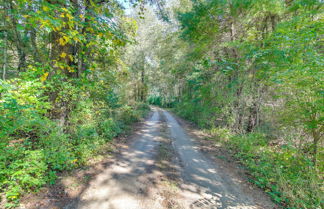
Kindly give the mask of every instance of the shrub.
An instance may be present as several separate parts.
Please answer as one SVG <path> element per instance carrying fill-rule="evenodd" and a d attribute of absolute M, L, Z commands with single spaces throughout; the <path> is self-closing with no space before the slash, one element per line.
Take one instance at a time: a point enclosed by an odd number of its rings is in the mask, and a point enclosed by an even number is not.
<path fill-rule="evenodd" d="M 264 134 L 258 133 L 253 133 L 245 135 L 238 135 L 230 137 L 228 141 L 224 143 L 234 151 L 235 155 L 250 171 L 254 177 L 252 180 L 256 185 L 266 190 L 274 201 L 281 204 L 295 208 L 320 208 L 322 194 L 320 186 L 320 177 L 313 165 L 312 160 L 301 153 L 296 148 L 289 146 L 276 147 L 270 146 Z"/>
<path fill-rule="evenodd" d="M 135 110 L 139 112 L 140 117 L 142 117 L 148 113 L 150 109 L 150 106 L 146 103 L 136 103 L 135 106 Z"/>
<path fill-rule="evenodd" d="M 215 138 L 219 140 L 228 141 L 233 135 L 230 130 L 229 130 L 225 128 L 224 128 L 216 127 L 218 128 L 213 128 L 209 130 L 207 128 L 207 132 L 209 133 Z"/>
<path fill-rule="evenodd" d="M 23 152 L 23 157 L 12 161 L 6 170 L 7 170 L 6 174 L 7 178 L 4 182 L 8 188 L 6 192 L 6 197 L 10 200 L 14 200 L 18 199 L 23 191 L 34 191 L 44 184 L 46 181 L 46 177 L 47 166 L 44 157 L 44 153 L 40 150 L 35 150 L 33 151 L 27 150 Z"/>
<path fill-rule="evenodd" d="M 89 159 L 102 152 L 106 147 L 107 142 L 122 132 L 126 125 L 136 121 L 148 111 L 149 106 L 143 103 L 131 105 L 133 106 L 114 104 L 118 100 L 110 96 L 109 102 L 110 106 L 107 106 L 107 101 L 100 101 L 93 102 L 93 98 L 90 99 L 90 95 L 85 93 L 79 94 L 75 94 L 75 87 L 72 85 L 54 84 L 64 88 L 69 95 L 59 95 L 59 102 L 64 101 L 72 100 L 68 106 L 71 110 L 65 127 L 60 127 L 58 124 L 47 117 L 47 112 L 51 107 L 46 97 L 42 97 L 46 88 L 39 80 L 29 81 L 24 81 L 16 79 L 5 82 L 0 80 L 0 161 L 0 190 L 4 191 L 8 200 L 12 203 L 8 205 L 13 207 L 23 193 L 27 192 L 36 191 L 43 185 L 48 182 L 54 184 L 56 177 L 56 173 L 61 171 L 70 170 L 78 166 L 88 163 Z M 78 95 L 81 102 L 76 103 L 76 96 L 72 97 L 70 91 L 74 92 L 73 94 Z"/>
<path fill-rule="evenodd" d="M 109 140 L 121 133 L 121 129 L 119 125 L 115 122 L 113 118 L 108 118 L 99 124 L 99 134 L 105 138 L 107 138 Z"/>
<path fill-rule="evenodd" d="M 135 109 L 135 108 L 131 106 L 125 105 L 117 110 L 117 116 L 118 120 L 126 124 L 127 125 L 138 120 L 141 116 Z"/>

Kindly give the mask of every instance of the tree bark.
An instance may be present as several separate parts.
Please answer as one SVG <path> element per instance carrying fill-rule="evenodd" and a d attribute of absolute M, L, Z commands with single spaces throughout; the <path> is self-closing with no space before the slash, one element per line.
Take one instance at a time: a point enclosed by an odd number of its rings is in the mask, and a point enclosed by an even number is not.
<path fill-rule="evenodd" d="M 33 52 L 34 61 L 40 63 L 41 63 L 41 61 L 42 59 L 37 46 L 36 39 L 37 36 L 36 31 L 34 28 L 31 28 L 30 31 L 31 40 L 31 44 Z"/>
<path fill-rule="evenodd" d="M 17 69 L 20 72 L 24 70 L 26 66 L 26 51 L 25 53 L 26 44 L 24 40 L 22 38 L 20 33 L 17 29 L 18 24 L 16 19 L 11 14 L 10 16 L 11 20 L 14 34 L 15 36 L 15 43 L 17 50 L 19 61 Z M 11 11 L 14 11 L 15 9 L 12 1 L 9 1 L 9 6 Z"/>
<path fill-rule="evenodd" d="M 4 31 L 4 53 L 3 62 L 3 66 L 2 79 L 5 80 L 6 80 L 6 76 L 7 64 L 7 39 L 8 39 L 7 35 L 7 31 Z M 4 19 L 4 25 L 6 25 L 5 18 Z"/>

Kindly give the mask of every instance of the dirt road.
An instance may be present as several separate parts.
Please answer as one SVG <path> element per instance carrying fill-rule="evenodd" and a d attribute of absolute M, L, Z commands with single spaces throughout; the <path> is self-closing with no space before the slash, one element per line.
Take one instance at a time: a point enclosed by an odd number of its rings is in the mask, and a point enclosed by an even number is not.
<path fill-rule="evenodd" d="M 132 144 L 127 148 L 121 151 L 120 155 L 116 157 L 116 162 L 112 165 L 108 167 L 91 181 L 88 188 L 82 193 L 78 199 L 66 205 L 64 209 L 140 209 L 181 208 L 234 208 L 238 209 L 257 208 L 273 208 L 273 204 L 266 198 L 254 197 L 254 193 L 246 190 L 241 184 L 242 180 L 235 179 L 219 166 L 205 153 L 200 151 L 199 146 L 195 141 L 169 112 L 157 108 L 153 108 L 153 114 L 145 123 L 141 131 L 134 136 Z M 163 138 L 168 138 L 173 144 L 169 146 L 173 151 L 172 159 L 167 163 L 180 173 L 176 181 L 176 186 L 170 187 L 165 185 L 164 190 L 172 189 L 171 195 L 167 196 L 161 193 L 161 188 L 159 178 L 164 177 L 163 170 L 157 169 L 159 150 L 160 145 Z M 172 198 L 174 204 L 164 204 L 168 198 Z"/>

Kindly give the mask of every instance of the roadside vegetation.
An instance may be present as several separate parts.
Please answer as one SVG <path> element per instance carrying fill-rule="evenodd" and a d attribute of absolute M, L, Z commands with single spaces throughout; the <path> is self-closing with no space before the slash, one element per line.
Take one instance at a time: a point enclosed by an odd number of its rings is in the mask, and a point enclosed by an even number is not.
<path fill-rule="evenodd" d="M 134 43 L 136 30 L 136 22 L 125 16 L 122 7 L 116 1 L 74 1 L 70 0 L 56 1 L 2 0 L 0 5 L 1 26 L 0 30 L 1 62 L 0 99 L 0 207 L 16 207 L 19 203 L 19 199 L 26 193 L 37 192 L 45 183 L 54 184 L 58 173 L 76 168 L 85 165 L 97 155 L 108 151 L 111 140 L 119 134 L 127 130 L 130 125 L 145 115 L 149 109 L 143 98 L 139 99 L 132 96 L 132 89 L 128 89 L 127 84 L 135 79 L 128 76 L 130 69 L 124 62 L 124 53 L 127 43 Z"/>
<path fill-rule="evenodd" d="M 255 132 L 247 134 L 241 134 L 237 135 L 229 132 L 228 129 L 217 129 L 206 130 L 206 132 L 211 134 L 215 143 L 221 144 L 224 148 L 228 150 L 230 154 L 245 166 L 250 175 L 250 181 L 267 192 L 275 203 L 281 204 L 285 208 L 321 208 L 323 192 L 321 186 L 322 181 L 321 176 L 315 168 L 310 158 L 300 153 L 300 150 L 291 145 L 283 144 L 275 144 L 276 142 L 267 138 L 265 134 L 261 132 Z"/>
<path fill-rule="evenodd" d="M 171 27 L 163 29 L 163 38 L 156 38 L 155 46 L 158 65 L 159 81 L 154 85 L 155 91 L 149 97 L 149 103 L 167 107 L 173 107 L 177 114 L 196 123 L 200 127 L 214 136 L 215 143 L 221 142 L 231 153 L 247 167 L 255 184 L 265 190 L 275 202 L 287 208 L 323 208 L 323 175 L 324 171 L 323 126 L 323 62 L 321 36 L 323 35 L 323 6 L 321 1 L 312 0 L 284 1 L 279 0 L 269 1 L 235 1 L 205 0 L 207 1 L 181 1 L 180 6 L 172 9 L 171 21 L 178 26 L 178 31 Z"/>
<path fill-rule="evenodd" d="M 84 165 L 97 154 L 105 152 L 110 141 L 149 110 L 147 103 L 172 108 L 181 116 L 192 121 L 212 135 L 216 143 L 220 142 L 249 169 L 254 183 L 269 193 L 273 200 L 287 208 L 323 208 L 323 175 L 324 171 L 323 124 L 323 14 L 323 0 L 186 0 L 154 1 L 58 0 L 35 1 L 29 0 L 1 0 L 0 53 L 1 74 L 0 87 L 0 184 L 1 202 L 7 202 L 6 207 L 15 207 L 24 193 L 34 192 L 47 183 L 55 184 L 57 173 Z"/>

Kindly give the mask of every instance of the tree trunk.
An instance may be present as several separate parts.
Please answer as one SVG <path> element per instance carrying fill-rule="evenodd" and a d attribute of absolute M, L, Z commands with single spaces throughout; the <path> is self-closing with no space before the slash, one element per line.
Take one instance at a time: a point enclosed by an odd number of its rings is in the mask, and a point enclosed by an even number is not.
<path fill-rule="evenodd" d="M 141 101 L 144 102 L 145 98 L 145 77 L 144 79 L 145 74 L 144 67 L 141 72 Z"/>
<path fill-rule="evenodd" d="M 17 49 L 19 61 L 17 69 L 20 72 L 24 70 L 26 66 L 26 51 L 25 53 L 26 44 L 24 40 L 22 38 L 20 33 L 17 29 L 18 24 L 17 21 L 13 15 L 10 15 L 11 20 L 15 37 L 15 42 L 14 40 Z M 9 1 L 9 6 L 11 11 L 14 11 L 15 9 L 12 1 Z"/>
<path fill-rule="evenodd" d="M 81 45 L 79 49 L 80 50 L 79 55 L 79 61 L 78 66 L 80 67 L 79 71 L 80 69 L 79 75 L 81 74 L 89 68 L 90 57 L 91 51 L 92 50 L 88 49 L 82 55 L 81 50 L 82 52 Z M 86 27 L 89 23 L 90 21 L 87 17 L 87 15 L 85 15 L 84 23 L 85 27 L 82 28 L 82 34 L 85 35 L 86 33 Z M 85 0 L 84 5 L 85 3 L 85 14 L 90 13 L 90 5 L 91 5 L 89 0 Z M 90 41 L 90 40 L 89 36 L 86 36 L 86 41 L 85 45 L 89 43 Z"/>
<path fill-rule="evenodd" d="M 19 59 L 19 63 L 17 68 L 19 73 L 20 72 L 25 71 L 26 65 L 26 55 L 23 49 L 22 48 L 24 47 L 18 46 L 21 44 L 17 44 L 17 50 Z"/>
<path fill-rule="evenodd" d="M 66 76 L 61 79 L 58 83 L 58 87 L 54 89 L 59 89 L 64 88 L 64 83 L 67 79 L 75 77 L 79 72 L 70 72 L 67 68 L 62 69 L 58 66 L 54 66 L 57 62 L 65 65 L 69 67 L 76 67 L 73 61 L 71 60 L 69 55 L 75 54 L 75 50 L 74 45 L 69 43 L 61 44 L 59 40 L 63 38 L 62 32 L 58 31 L 52 31 L 50 35 L 50 39 L 51 47 L 50 58 L 53 68 L 49 75 L 48 79 L 50 79 L 56 74 L 60 71 Z M 68 115 L 70 111 L 71 105 L 71 100 L 70 95 L 65 95 L 64 98 L 58 98 L 59 92 L 49 92 L 51 96 L 50 95 L 50 100 L 54 107 L 51 112 L 51 118 L 57 121 L 59 126 L 63 128 L 66 123 Z M 62 7 L 66 7 L 69 5 L 65 5 L 57 1 L 52 0 L 48 0 L 49 3 L 54 4 L 61 4 Z M 65 56 L 61 55 L 65 52 Z M 66 30 L 63 27 L 62 30 Z"/>
<path fill-rule="evenodd" d="M 6 80 L 6 76 L 7 64 L 7 39 L 8 39 L 7 35 L 7 31 L 5 31 L 4 34 L 4 48 L 3 52 L 4 50 L 3 64 L 2 79 L 5 80 Z M 5 17 L 4 19 L 4 25 L 5 23 Z"/>
<path fill-rule="evenodd" d="M 36 35 L 36 31 L 33 27 L 30 31 L 31 40 L 31 44 L 33 52 L 34 61 L 40 63 L 42 62 L 42 59 L 37 46 L 36 39 L 37 33 Z"/>
<path fill-rule="evenodd" d="M 257 125 L 258 117 L 258 104 L 257 106 L 256 101 L 254 101 L 252 107 L 249 108 L 249 117 L 246 131 L 249 133 L 252 132 Z"/>

